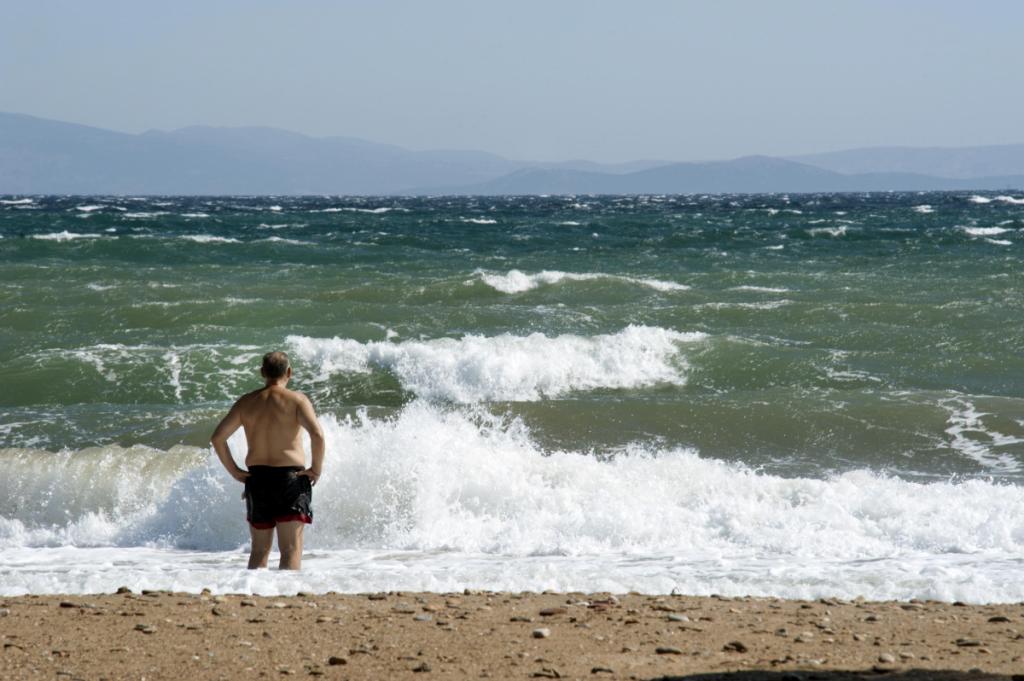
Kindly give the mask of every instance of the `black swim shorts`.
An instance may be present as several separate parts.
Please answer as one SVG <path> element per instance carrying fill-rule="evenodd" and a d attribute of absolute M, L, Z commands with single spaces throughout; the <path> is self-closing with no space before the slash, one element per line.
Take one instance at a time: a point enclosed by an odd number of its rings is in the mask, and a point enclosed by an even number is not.
<path fill-rule="evenodd" d="M 272 529 L 279 522 L 299 521 L 307 524 L 312 523 L 312 484 L 309 476 L 298 476 L 303 467 L 282 467 L 255 465 L 248 467 L 249 475 L 245 482 L 246 519 L 254 529 Z"/>

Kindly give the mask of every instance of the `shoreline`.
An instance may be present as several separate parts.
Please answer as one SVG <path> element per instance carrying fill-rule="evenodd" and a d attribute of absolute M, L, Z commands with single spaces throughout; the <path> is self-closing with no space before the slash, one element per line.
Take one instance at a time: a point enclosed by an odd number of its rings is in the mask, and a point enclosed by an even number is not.
<path fill-rule="evenodd" d="M 668 678 L 770 680 L 884 678 L 917 679 L 1024 679 L 1024 603 L 980 605 L 927 601 L 885 602 L 833 599 L 806 601 L 773 598 L 626 594 L 467 592 L 457 593 L 302 594 L 287 596 L 131 591 L 117 594 L 0 596 L 0 679 L 116 679 L 300 677 L 339 679 L 440 678 L 446 679 L 513 678 L 649 679 Z"/>

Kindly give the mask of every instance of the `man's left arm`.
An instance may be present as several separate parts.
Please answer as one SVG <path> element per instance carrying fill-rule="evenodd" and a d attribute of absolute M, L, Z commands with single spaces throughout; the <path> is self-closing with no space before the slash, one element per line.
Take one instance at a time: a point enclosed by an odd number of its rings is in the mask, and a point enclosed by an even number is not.
<path fill-rule="evenodd" d="M 310 437 L 312 453 L 312 462 L 310 467 L 298 474 L 309 477 L 312 483 L 316 483 L 321 474 L 325 451 L 325 439 L 311 402 L 305 395 L 299 393 L 298 416 L 300 424 L 308 433 Z"/>

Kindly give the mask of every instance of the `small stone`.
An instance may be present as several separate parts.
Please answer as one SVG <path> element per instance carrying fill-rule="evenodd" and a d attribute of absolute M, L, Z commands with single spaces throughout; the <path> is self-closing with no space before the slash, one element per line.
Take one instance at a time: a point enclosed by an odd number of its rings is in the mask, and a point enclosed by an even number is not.
<path fill-rule="evenodd" d="M 6 617 L 10 614 L 10 610 L 5 608 L 0 608 L 0 617 Z"/>
<path fill-rule="evenodd" d="M 156 632 L 156 628 L 154 626 L 147 624 L 141 623 L 135 625 L 134 630 L 139 631 L 145 634 L 152 634 Z"/>
<path fill-rule="evenodd" d="M 328 665 L 332 666 L 347 665 L 348 663 L 347 659 L 343 657 L 337 656 L 330 656 L 328 659 Z"/>
<path fill-rule="evenodd" d="M 606 667 L 597 666 L 591 668 L 591 674 L 598 674 L 602 673 L 613 674 L 615 673 L 613 669 Z"/>
<path fill-rule="evenodd" d="M 412 614 L 417 612 L 417 609 L 410 605 L 406 603 L 400 603 L 392 607 L 392 612 L 399 614 Z"/>
<path fill-rule="evenodd" d="M 656 611 L 669 612 L 675 612 L 675 608 L 670 605 L 664 604 L 656 604 L 652 606 L 652 609 Z"/>
<path fill-rule="evenodd" d="M 421 614 L 418 614 L 413 617 L 413 621 L 424 622 L 429 622 L 433 619 L 432 615 L 425 613 Z"/>
<path fill-rule="evenodd" d="M 987 621 L 990 623 L 1008 623 L 1011 621 L 1008 617 L 999 615 L 1001 616 L 996 616 L 990 617 Z"/>
<path fill-rule="evenodd" d="M 316 618 L 316 623 L 320 623 L 321 624 L 325 623 L 329 623 L 333 621 L 331 617 L 327 616 L 320 616 Z"/>
<path fill-rule="evenodd" d="M 960 638 L 955 641 L 955 644 L 959 647 L 977 647 L 981 646 L 981 641 L 973 639 Z"/>
<path fill-rule="evenodd" d="M 116 594 L 130 594 L 133 592 L 132 591 L 129 587 L 125 586 L 121 586 L 116 589 Z"/>
<path fill-rule="evenodd" d="M 256 607 L 257 603 L 253 600 L 249 599 L 244 599 L 240 601 L 240 607 Z"/>
<path fill-rule="evenodd" d="M 853 633 L 852 636 L 853 640 L 858 641 L 864 641 L 865 637 L 862 635 L 858 633 Z"/>
<path fill-rule="evenodd" d="M 386 594 L 378 593 L 370 594 L 367 596 L 368 600 L 377 601 L 386 600 L 387 597 Z"/>
<path fill-rule="evenodd" d="M 540 671 L 534 672 L 530 675 L 533 678 L 562 678 L 561 674 L 556 668 L 550 667 L 544 667 Z"/>
<path fill-rule="evenodd" d="M 210 612 L 215 616 L 228 616 L 231 614 L 223 608 L 215 607 Z"/>
<path fill-rule="evenodd" d="M 878 662 L 885 664 L 890 664 L 895 663 L 895 657 L 890 653 L 883 653 L 878 656 Z"/>
<path fill-rule="evenodd" d="M 878 622 L 879 620 L 878 616 L 873 614 L 870 614 L 865 617 L 863 621 L 868 622 Z"/>
<path fill-rule="evenodd" d="M 900 606 L 903 610 L 908 611 L 919 611 L 924 610 L 924 606 L 920 604 L 914 603 L 905 603 Z"/>
<path fill-rule="evenodd" d="M 673 622 L 689 622 L 690 618 L 685 615 L 676 614 L 672 613 L 672 614 L 667 615 L 667 620 Z"/>
<path fill-rule="evenodd" d="M 748 651 L 748 649 L 746 645 L 740 641 L 731 641 L 723 646 L 723 651 L 730 652 L 744 653 Z"/>
<path fill-rule="evenodd" d="M 68 601 L 62 601 L 58 604 L 60 608 L 73 608 L 78 607 L 78 605 L 72 602 Z"/>
<path fill-rule="evenodd" d="M 663 655 L 671 654 L 674 655 L 681 655 L 685 652 L 679 648 L 670 646 L 659 646 L 655 650 L 656 654 Z"/>
<path fill-rule="evenodd" d="M 551 635 L 551 630 L 547 628 L 535 628 L 531 633 L 532 637 L 540 639 L 545 638 L 549 638 Z"/>
<path fill-rule="evenodd" d="M 545 608 L 539 611 L 539 615 L 543 617 L 549 617 L 564 614 L 568 612 L 567 608 L 559 606 L 557 607 Z"/>
<path fill-rule="evenodd" d="M 412 669 L 413 672 L 420 673 L 428 672 L 433 671 L 431 667 L 428 663 L 424 661 Z"/>
<path fill-rule="evenodd" d="M 900 660 L 911 660 L 916 658 L 915 654 L 911 652 L 907 651 L 903 651 L 899 653 Z"/>
<path fill-rule="evenodd" d="M 788 630 L 785 628 L 777 628 L 774 633 L 776 636 L 783 637 L 787 637 L 788 635 Z"/>
<path fill-rule="evenodd" d="M 273 602 L 265 606 L 269 609 L 284 609 L 289 607 L 288 603 L 279 601 L 277 602 Z"/>
<path fill-rule="evenodd" d="M 518 616 L 514 616 L 510 618 L 510 622 L 517 622 L 528 623 L 533 621 L 532 617 Z"/>

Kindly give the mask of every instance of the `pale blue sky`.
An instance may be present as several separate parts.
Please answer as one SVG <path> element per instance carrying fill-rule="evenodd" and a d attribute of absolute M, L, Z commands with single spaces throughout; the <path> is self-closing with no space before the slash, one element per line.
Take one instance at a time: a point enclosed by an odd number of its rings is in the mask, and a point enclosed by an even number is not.
<path fill-rule="evenodd" d="M 192 125 L 268 125 L 316 135 L 353 136 L 415 148 L 478 148 L 512 157 L 546 160 L 581 158 L 608 161 L 646 158 L 688 160 L 732 157 L 751 153 L 788 154 L 873 145 L 962 145 L 1024 142 L 1024 3 L 1012 1 L 951 2 L 942 0 L 686 1 L 428 1 L 376 2 L 180 0 L 166 3 L 94 0 L 0 1 L 0 109 L 132 132 Z"/>

